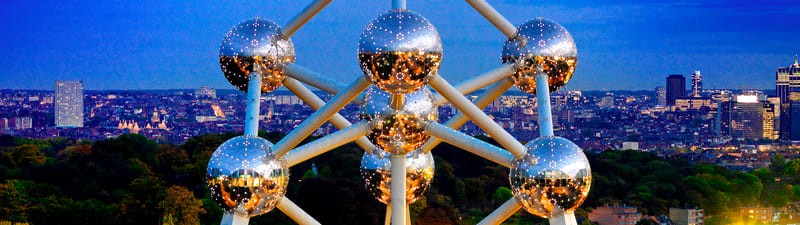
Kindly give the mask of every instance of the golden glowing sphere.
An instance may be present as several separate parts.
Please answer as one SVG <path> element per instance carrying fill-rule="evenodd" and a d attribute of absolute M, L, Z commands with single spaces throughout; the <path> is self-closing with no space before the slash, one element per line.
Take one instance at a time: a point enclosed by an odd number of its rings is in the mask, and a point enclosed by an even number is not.
<path fill-rule="evenodd" d="M 373 149 L 375 150 L 365 152 L 361 164 L 361 175 L 365 182 L 366 188 L 371 195 L 384 204 L 390 204 L 391 198 L 391 167 L 390 154 L 380 149 Z M 433 178 L 435 169 L 433 157 L 431 153 L 423 153 L 420 149 L 406 154 L 406 200 L 409 205 L 421 197 L 428 188 Z"/>
<path fill-rule="evenodd" d="M 365 101 L 361 107 L 361 119 L 369 123 L 371 129 L 367 136 L 370 141 L 389 153 L 396 154 L 405 154 L 415 150 L 422 146 L 431 136 L 424 129 L 427 122 L 432 121 L 437 121 L 438 117 L 438 111 L 433 99 L 431 91 L 427 88 L 422 88 L 407 94 L 401 94 L 403 100 L 399 107 L 392 107 L 392 95 L 373 86 L 366 91 Z"/>
<path fill-rule="evenodd" d="M 564 86 L 572 78 L 577 62 L 577 48 L 571 35 L 563 26 L 552 21 L 538 18 L 519 25 L 517 36 L 505 42 L 502 53 L 502 63 L 515 65 L 515 71 L 512 77 L 520 90 L 534 95 L 536 91 L 535 78 L 537 74 L 544 73 L 548 76 L 549 91 L 553 92 Z"/>
<path fill-rule="evenodd" d="M 589 192 L 591 183 L 591 169 L 588 161 L 582 149 L 569 140 L 559 137 L 542 137 L 534 140 L 525 145 L 527 151 L 525 157 L 515 160 L 512 164 L 509 176 L 511 187 L 516 198 L 521 201 L 524 209 L 530 213 L 545 218 L 549 218 L 562 212 L 574 210 L 582 204 Z"/>
<path fill-rule="evenodd" d="M 210 191 L 212 199 L 225 211 L 251 217 L 266 213 L 272 210 L 285 193 L 289 178 L 288 165 L 284 158 L 279 159 L 275 158 L 271 151 L 273 144 L 263 138 L 252 136 L 239 136 L 228 140 L 218 147 L 211 157 L 208 165 L 206 177 L 207 185 Z"/>
<path fill-rule="evenodd" d="M 364 73 L 376 85 L 381 89 L 388 92 L 401 94 L 413 92 L 426 84 L 430 76 L 437 73 L 442 57 L 442 43 L 437 30 L 428 20 L 418 13 L 404 9 L 395 9 L 385 13 L 370 22 L 363 31 L 359 41 L 359 62 Z"/>
<path fill-rule="evenodd" d="M 262 84 L 261 89 L 263 93 L 269 92 L 281 87 L 284 79 L 283 66 L 288 63 L 295 61 L 295 50 L 291 40 L 284 37 L 279 26 L 273 22 L 265 19 L 257 18 L 240 23 L 227 32 L 220 48 L 220 65 L 226 79 L 235 87 L 242 91 L 247 92 L 250 73 L 254 71 L 254 66 L 259 66 L 258 72 L 262 74 Z"/>

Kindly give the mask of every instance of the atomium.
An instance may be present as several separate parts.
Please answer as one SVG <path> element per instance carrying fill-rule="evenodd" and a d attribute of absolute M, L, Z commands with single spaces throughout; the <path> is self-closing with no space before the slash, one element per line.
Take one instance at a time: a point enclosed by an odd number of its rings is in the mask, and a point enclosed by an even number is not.
<path fill-rule="evenodd" d="M 431 121 L 436 122 L 438 118 L 438 111 L 433 99 L 431 91 L 424 87 L 413 92 L 404 95 L 404 104 L 398 109 L 393 108 L 390 103 L 392 99 L 390 94 L 381 90 L 374 86 L 366 90 L 365 101 L 361 107 L 360 111 L 362 120 L 368 122 L 371 129 L 367 135 L 368 139 L 385 151 L 394 154 L 405 154 L 417 149 L 425 143 L 430 137 L 425 130 L 425 124 Z"/>
<path fill-rule="evenodd" d="M 556 91 L 570 80 L 574 72 L 577 61 L 577 49 L 571 34 L 562 26 L 550 20 L 539 18 L 519 25 L 517 36 L 505 42 L 502 52 L 502 63 L 514 65 L 515 70 L 512 76 L 515 82 L 516 87 L 525 92 L 535 95 L 536 89 L 535 76 L 541 73 L 547 74 L 550 92 Z"/>
<path fill-rule="evenodd" d="M 546 218 L 554 216 L 562 212 L 576 209 L 587 197 L 591 183 L 591 171 L 589 163 L 582 149 L 569 140 L 559 137 L 540 137 L 526 144 L 527 151 L 525 156 L 514 161 L 510 170 L 509 179 L 515 197 L 520 200 L 525 210 L 532 214 Z"/>
<path fill-rule="evenodd" d="M 391 167 L 390 154 L 380 149 L 373 149 L 375 150 L 365 152 L 362 158 L 360 170 L 361 176 L 365 182 L 366 188 L 371 195 L 379 201 L 385 204 L 390 204 L 391 196 L 390 186 L 391 182 Z M 406 154 L 406 198 L 408 204 L 413 203 L 423 195 L 430 185 L 433 179 L 435 169 L 433 157 L 431 153 L 425 153 L 420 150 L 416 150 Z"/>
<path fill-rule="evenodd" d="M 397 225 L 408 224 L 408 204 L 418 200 L 431 185 L 435 169 L 433 156 L 428 150 L 440 142 L 445 142 L 510 168 L 509 178 L 514 196 L 479 224 L 499 224 L 521 208 L 535 215 L 551 219 L 551 224 L 574 224 L 574 211 L 586 199 L 591 183 L 591 169 L 585 156 L 578 146 L 566 139 L 553 136 L 549 105 L 544 100 L 539 106 L 542 137 L 523 145 L 481 111 L 489 102 L 511 87 L 510 80 L 522 91 L 537 95 L 537 99 L 549 99 L 549 93 L 565 85 L 572 78 L 577 62 L 577 49 L 570 33 L 559 24 L 541 18 L 529 21 L 516 28 L 483 0 L 466 0 L 469 4 L 508 37 L 502 49 L 501 73 L 491 72 L 469 80 L 456 88 L 439 77 L 429 81 L 438 71 L 443 55 L 442 42 L 437 29 L 422 15 L 406 9 L 404 0 L 392 0 L 394 9 L 377 16 L 364 28 L 358 42 L 358 60 L 364 76 L 346 86 L 295 64 L 294 46 L 289 37 L 325 7 L 331 0 L 315 0 L 283 28 L 270 21 L 257 18 L 240 23 L 228 31 L 220 49 L 220 66 L 227 80 L 238 89 L 247 92 L 249 86 L 262 92 L 270 92 L 286 84 L 288 89 L 317 110 L 278 143 L 273 152 L 273 144 L 257 136 L 260 105 L 260 92 L 249 92 L 245 120 L 245 135 L 228 140 L 215 151 L 208 164 L 206 181 L 213 200 L 225 210 L 224 224 L 246 225 L 249 218 L 277 208 L 299 224 L 320 224 L 285 196 L 289 177 L 288 165 L 295 165 L 353 141 L 365 150 L 360 169 L 366 188 L 375 199 L 387 205 L 387 222 Z M 503 148 L 472 138 L 458 130 L 469 119 L 499 142 Z M 433 88 L 450 104 L 461 112 L 443 124 L 438 123 L 438 104 L 429 87 Z M 338 112 L 351 100 L 360 103 L 360 123 L 352 124 Z M 341 130 L 297 147 L 326 121 Z M 327 104 L 298 81 L 335 95 Z M 494 83 L 473 103 L 464 95 Z M 550 89 L 536 93 L 537 77 L 541 87 Z M 398 180 L 392 185 L 392 171 Z M 357 96 L 364 91 L 363 99 Z"/>
<path fill-rule="evenodd" d="M 251 217 L 269 212 L 273 209 L 286 192 L 286 188 L 289 181 L 288 166 L 284 158 L 277 159 L 273 156 L 271 150 L 273 144 L 263 138 L 252 136 L 239 136 L 228 140 L 218 147 L 211 157 L 207 168 L 206 181 L 213 200 L 226 211 Z"/>
<path fill-rule="evenodd" d="M 225 77 L 233 86 L 242 91 L 247 92 L 250 72 L 260 72 L 262 76 L 262 93 L 269 92 L 281 87 L 284 79 L 283 67 L 286 63 L 295 62 L 295 53 L 292 41 L 282 35 L 280 27 L 272 21 L 257 18 L 237 24 L 227 32 L 220 48 L 220 65 Z M 253 70 L 257 65 L 258 71 Z"/>
<path fill-rule="evenodd" d="M 364 30 L 359 41 L 359 49 L 358 56 L 361 67 L 365 75 L 370 78 L 372 82 L 382 90 L 395 94 L 403 94 L 416 91 L 426 84 L 430 76 L 436 74 L 442 58 L 442 44 L 437 30 L 428 20 L 418 13 L 403 9 L 397 9 L 386 12 L 369 23 Z"/>

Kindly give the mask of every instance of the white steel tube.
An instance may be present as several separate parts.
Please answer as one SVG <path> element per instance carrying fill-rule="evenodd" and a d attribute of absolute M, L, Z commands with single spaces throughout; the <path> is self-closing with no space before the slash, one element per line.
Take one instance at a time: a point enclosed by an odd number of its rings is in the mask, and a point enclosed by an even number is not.
<path fill-rule="evenodd" d="M 508 38 L 514 38 L 517 32 L 516 27 L 505 18 L 490 5 L 484 0 L 466 0 L 470 5 L 491 23 L 498 29 Z"/>
<path fill-rule="evenodd" d="M 251 72 L 249 76 L 247 98 L 247 102 L 245 122 L 245 127 L 244 134 L 247 136 L 258 136 L 259 115 L 260 107 L 261 88 L 262 80 L 262 75 L 258 72 Z"/>
<path fill-rule="evenodd" d="M 455 86 L 455 87 L 461 94 L 465 95 L 473 92 L 484 87 L 496 82 L 513 74 L 513 65 L 504 65 L 490 71 L 480 75 L 474 77 Z M 441 105 L 447 102 L 440 94 L 436 94 L 434 98 L 436 105 Z"/>
<path fill-rule="evenodd" d="M 522 205 L 516 197 L 512 197 L 512 198 L 508 200 L 504 203 L 497 209 L 477 224 L 480 225 L 491 225 L 500 224 L 512 215 L 522 207 Z M 549 223 L 552 225 L 554 223 Z"/>
<path fill-rule="evenodd" d="M 337 81 L 313 71 L 310 69 L 300 66 L 296 64 L 290 63 L 285 66 L 283 70 L 287 76 L 293 78 L 330 94 L 336 94 L 340 91 L 344 89 L 344 85 Z"/>
<path fill-rule="evenodd" d="M 405 9 L 406 7 L 406 1 L 404 0 L 392 0 L 392 8 L 395 9 Z"/>
<path fill-rule="evenodd" d="M 577 225 L 577 222 L 573 211 L 566 211 L 561 214 L 550 218 L 549 219 L 549 224 L 552 225 Z"/>
<path fill-rule="evenodd" d="M 553 127 L 550 99 L 548 80 L 548 75 L 544 73 L 540 73 L 536 75 L 536 90 L 537 102 L 539 111 L 538 116 L 540 132 L 540 136 L 545 137 L 550 136 L 554 136 Z"/>
<path fill-rule="evenodd" d="M 276 207 L 285 214 L 298 224 L 301 225 L 322 225 L 285 196 L 278 202 Z"/>
<path fill-rule="evenodd" d="M 249 217 L 243 215 L 235 214 L 237 213 L 224 212 L 220 225 L 248 225 L 249 221 Z"/>
<path fill-rule="evenodd" d="M 392 213 L 391 220 L 393 225 L 406 225 L 406 217 L 405 213 L 406 199 L 406 154 L 392 154 L 390 159 L 391 165 L 391 176 L 390 193 L 391 191 L 390 201 Z"/>
<path fill-rule="evenodd" d="M 475 100 L 474 103 L 477 107 L 482 109 L 484 108 L 493 101 L 500 96 L 514 84 L 513 80 L 510 78 L 505 78 L 500 81 L 491 87 L 484 93 Z M 462 126 L 467 122 L 469 118 L 465 116 L 461 111 L 447 121 L 444 125 L 453 129 L 458 129 Z M 431 138 L 422 146 L 422 150 L 427 153 L 431 151 L 434 147 L 441 143 L 441 140 L 437 138 Z"/>
<path fill-rule="evenodd" d="M 325 153 L 338 147 L 353 141 L 360 137 L 362 137 L 367 134 L 369 127 L 366 123 L 359 123 L 343 129 L 319 139 L 296 148 L 285 155 L 285 160 L 286 158 L 289 167 L 291 167 L 314 157 Z"/>
<path fill-rule="evenodd" d="M 305 8 L 294 18 L 288 23 L 284 27 L 282 31 L 283 35 L 287 38 L 291 37 L 294 33 L 298 30 L 312 18 L 329 4 L 333 0 L 316 0 L 310 4 Z"/>
<path fill-rule="evenodd" d="M 314 110 L 318 110 L 325 105 L 325 102 L 310 90 L 297 80 L 287 77 L 283 83 L 285 87 L 291 91 L 306 103 Z M 330 122 L 339 129 L 343 129 L 352 125 L 349 121 L 340 114 L 336 113 L 329 121 Z M 355 140 L 356 144 L 366 151 L 374 149 L 374 145 L 365 137 L 361 137 Z"/>
<path fill-rule="evenodd" d="M 457 131 L 438 123 L 430 122 L 426 125 L 425 129 L 430 135 L 450 144 L 505 167 L 510 168 L 511 164 L 515 157 L 508 152 L 500 148 L 473 137 Z"/>
<path fill-rule="evenodd" d="M 293 148 L 335 114 L 370 85 L 370 81 L 363 76 L 359 76 L 356 81 L 352 83 L 342 92 L 333 97 L 331 101 L 315 112 L 277 143 L 274 147 L 274 151 L 277 157 L 281 157 Z"/>
<path fill-rule="evenodd" d="M 455 107 L 461 111 L 482 129 L 502 146 L 516 157 L 519 158 L 525 155 L 525 149 L 523 145 L 490 118 L 480 109 L 469 101 L 466 97 L 462 95 L 444 79 L 437 75 L 431 78 L 429 82 L 430 86 L 436 90 Z"/>

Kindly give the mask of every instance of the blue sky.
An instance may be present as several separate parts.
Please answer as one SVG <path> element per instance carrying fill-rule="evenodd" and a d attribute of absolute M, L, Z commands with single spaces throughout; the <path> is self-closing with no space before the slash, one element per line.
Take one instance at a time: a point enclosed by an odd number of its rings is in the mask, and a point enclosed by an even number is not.
<path fill-rule="evenodd" d="M 83 80 L 87 89 L 151 89 L 194 88 L 205 85 L 221 89 L 233 89 L 223 77 L 218 64 L 218 49 L 225 32 L 237 23 L 256 16 L 285 24 L 310 2 L 305 0 L 245 1 L 34 1 L 6 1 L 0 4 L 0 68 L 1 88 L 52 90 L 54 80 Z M 794 55 L 800 52 L 800 2 L 785 0 L 750 1 L 736 0 L 694 1 L 612 0 L 590 1 L 553 1 L 487 0 L 515 25 L 540 16 L 563 24 L 576 40 L 579 56 L 578 69 L 566 88 L 588 90 L 651 89 L 664 83 L 666 75 L 676 73 L 689 74 L 695 69 L 702 69 L 706 88 L 745 88 L 774 89 L 775 68 L 793 63 Z M 390 7 L 390 0 L 334 0 L 330 5 L 292 37 L 297 53 L 297 63 L 347 83 L 361 73 L 357 61 L 357 42 L 364 25 Z M 408 8 L 424 15 L 439 29 L 444 45 L 444 56 L 440 74 L 454 84 L 499 66 L 503 36 L 464 1 L 452 0 L 409 1 Z"/>

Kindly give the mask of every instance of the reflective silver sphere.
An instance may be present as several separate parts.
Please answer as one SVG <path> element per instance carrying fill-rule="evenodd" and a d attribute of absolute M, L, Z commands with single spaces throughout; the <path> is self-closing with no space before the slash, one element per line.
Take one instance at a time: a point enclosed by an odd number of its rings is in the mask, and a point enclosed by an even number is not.
<path fill-rule="evenodd" d="M 430 121 L 437 121 L 438 117 L 438 111 L 431 92 L 428 88 L 424 87 L 408 94 L 403 94 L 404 103 L 399 110 L 390 106 L 391 94 L 385 92 L 374 86 L 372 86 L 366 91 L 365 100 L 361 107 L 360 114 L 361 119 L 369 123 L 371 129 L 367 136 L 370 141 L 389 153 L 396 154 L 405 154 L 415 150 L 422 146 L 430 137 L 424 129 L 426 123 Z"/>
<path fill-rule="evenodd" d="M 503 47 L 502 60 L 503 64 L 511 64 L 515 66 L 513 77 L 516 86 L 521 90 L 534 95 L 536 91 L 535 77 L 538 73 L 545 73 L 548 77 L 549 91 L 553 92 L 564 86 L 572 78 L 577 62 L 577 48 L 571 35 L 563 26 L 552 21 L 538 18 L 519 25 L 517 36 L 506 41 Z"/>
<path fill-rule="evenodd" d="M 213 200 L 224 210 L 230 212 L 252 217 L 269 212 L 275 207 L 280 199 L 284 196 L 289 179 L 289 173 L 287 161 L 282 158 L 276 159 L 271 151 L 273 144 L 263 138 L 252 136 L 238 136 L 230 139 L 218 147 L 211 157 L 207 168 L 206 181 Z"/>
<path fill-rule="evenodd" d="M 220 48 L 220 65 L 226 79 L 234 86 L 242 91 L 247 92 L 248 87 L 249 75 L 254 69 L 254 65 L 258 65 L 262 78 L 262 93 L 269 92 L 281 87 L 285 76 L 282 71 L 285 64 L 295 61 L 295 51 L 292 41 L 282 35 L 280 27 L 273 22 L 265 19 L 256 18 L 251 20 L 245 21 L 235 26 L 227 32 Z"/>
<path fill-rule="evenodd" d="M 363 31 L 359 41 L 359 61 L 363 71 L 378 87 L 387 92 L 403 94 L 415 91 L 426 84 L 430 76 L 437 73 L 442 57 L 442 43 L 437 30 L 428 20 L 418 13 L 404 9 L 396 9 L 387 12 L 370 22 Z"/>
<path fill-rule="evenodd" d="M 366 151 L 362 157 L 361 168 L 361 177 L 364 179 L 366 188 L 377 200 L 385 204 L 390 204 L 391 198 L 391 193 L 390 189 L 391 185 L 391 155 L 385 151 L 375 148 L 372 152 Z M 420 149 L 406 154 L 406 200 L 409 205 L 421 197 L 428 188 L 433 178 L 435 169 L 435 165 L 433 157 L 431 153 L 423 153 Z"/>
<path fill-rule="evenodd" d="M 532 214 L 546 218 L 556 215 L 561 212 L 573 210 L 580 206 L 587 196 L 591 185 L 591 169 L 588 161 L 582 149 L 569 140 L 559 137 L 540 137 L 526 144 L 527 151 L 525 156 L 514 161 L 510 170 L 509 179 L 515 197 L 520 200 L 525 210 Z"/>

